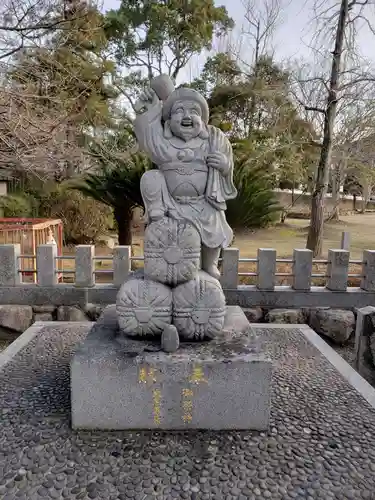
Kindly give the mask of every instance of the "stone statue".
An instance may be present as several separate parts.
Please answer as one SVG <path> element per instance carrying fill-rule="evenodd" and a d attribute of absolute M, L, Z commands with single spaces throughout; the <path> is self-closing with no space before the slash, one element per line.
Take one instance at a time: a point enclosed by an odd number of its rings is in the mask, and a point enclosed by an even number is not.
<path fill-rule="evenodd" d="M 128 337 L 161 338 L 162 348 L 167 352 L 172 352 L 178 348 L 180 339 L 190 341 L 212 340 L 222 331 L 226 312 L 225 296 L 219 281 L 220 276 L 218 262 L 221 249 L 231 245 L 233 233 L 225 218 L 226 201 L 235 198 L 237 194 L 233 181 L 233 155 L 230 143 L 222 131 L 208 124 L 209 112 L 207 101 L 199 92 L 189 88 L 175 88 L 170 78 L 164 74 L 151 81 L 150 88 L 143 93 L 135 106 L 137 114 L 134 125 L 139 147 L 147 153 L 157 168 L 146 172 L 141 179 L 141 191 L 145 207 L 146 226 L 144 249 L 144 269 L 143 276 L 134 277 L 124 283 L 117 296 L 116 309 L 121 334 Z"/>
<path fill-rule="evenodd" d="M 145 172 L 141 181 L 141 191 L 145 206 L 146 222 L 151 222 L 167 216 L 177 220 L 184 220 L 192 224 L 199 232 L 202 244 L 202 269 L 215 278 L 219 279 L 218 261 L 221 249 L 230 245 L 233 237 L 233 233 L 225 218 L 226 201 L 235 198 L 237 194 L 233 181 L 233 156 L 230 142 L 221 130 L 208 124 L 209 112 L 207 101 L 199 92 L 189 88 L 174 89 L 172 81 L 165 75 L 161 75 L 151 83 L 151 87 L 142 94 L 136 108 L 140 111 L 134 123 L 136 136 L 141 149 L 147 153 L 159 169 Z"/>

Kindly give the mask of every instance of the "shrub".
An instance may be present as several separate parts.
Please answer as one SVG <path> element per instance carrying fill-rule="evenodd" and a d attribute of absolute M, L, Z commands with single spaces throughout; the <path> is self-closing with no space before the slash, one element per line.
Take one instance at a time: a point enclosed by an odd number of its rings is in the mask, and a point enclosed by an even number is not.
<path fill-rule="evenodd" d="M 3 217 L 25 218 L 33 216 L 33 201 L 32 197 L 28 196 L 14 195 L 10 195 L 6 196 L 0 196 L 0 209 Z"/>
<path fill-rule="evenodd" d="M 108 206 L 89 198 L 77 191 L 69 189 L 63 184 L 54 184 L 49 191 L 37 194 L 39 203 L 39 214 L 41 217 L 54 218 L 58 218 L 62 220 L 64 227 L 65 244 L 93 244 L 99 241 L 102 236 L 109 231 L 113 220 L 112 210 Z"/>
<path fill-rule="evenodd" d="M 93 244 L 100 241 L 101 237 L 108 232 L 113 219 L 112 210 L 107 206 L 94 200 L 86 198 L 78 192 L 66 191 L 67 198 L 63 197 L 53 206 L 51 215 L 58 218 L 62 219 L 64 226 L 64 231 L 65 239 L 67 244 Z"/>
<path fill-rule="evenodd" d="M 274 196 L 270 175 L 266 172 L 262 166 L 253 165 L 251 160 L 248 155 L 237 152 L 235 155 L 234 178 L 234 183 L 238 191 L 237 198 L 228 202 L 226 215 L 229 224 L 236 229 L 265 227 L 275 222 L 281 209 L 277 201 Z"/>
<path fill-rule="evenodd" d="M 78 181 L 72 183 L 72 187 L 78 190 L 86 196 L 93 199 L 104 203 L 113 209 L 114 215 L 116 222 L 118 234 L 118 240 L 120 245 L 132 245 L 132 225 L 134 209 L 138 207 L 143 207 L 143 201 L 140 189 L 140 181 L 143 173 L 151 167 L 151 163 L 145 155 L 138 153 L 130 155 L 124 159 L 108 162 L 105 157 L 99 156 L 99 169 L 94 173 L 90 173 Z"/>

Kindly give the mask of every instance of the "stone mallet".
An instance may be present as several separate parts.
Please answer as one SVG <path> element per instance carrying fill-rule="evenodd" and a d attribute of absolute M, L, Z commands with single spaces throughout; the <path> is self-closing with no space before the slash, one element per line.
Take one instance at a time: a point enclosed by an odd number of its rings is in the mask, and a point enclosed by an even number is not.
<path fill-rule="evenodd" d="M 169 75 L 163 74 L 157 76 L 151 80 L 150 84 L 150 88 L 155 91 L 156 94 L 161 101 L 165 101 L 171 94 L 175 89 L 174 83 L 173 82 Z M 134 108 L 137 113 L 141 111 L 144 106 L 144 102 L 139 100 L 135 103 Z"/>

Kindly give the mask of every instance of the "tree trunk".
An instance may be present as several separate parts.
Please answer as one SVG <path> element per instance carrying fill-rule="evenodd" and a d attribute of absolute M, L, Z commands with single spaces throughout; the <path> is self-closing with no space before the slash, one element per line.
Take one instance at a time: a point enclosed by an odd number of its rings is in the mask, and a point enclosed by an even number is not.
<path fill-rule="evenodd" d="M 371 187 L 368 182 L 363 182 L 362 199 L 361 213 L 365 213 L 371 194 L 372 189 L 372 185 Z"/>
<path fill-rule="evenodd" d="M 131 207 L 116 207 L 114 210 L 114 216 L 117 224 L 118 234 L 118 244 L 121 245 L 132 246 L 132 231 L 133 211 Z"/>
<path fill-rule="evenodd" d="M 340 209 L 339 211 L 340 203 L 340 184 L 341 179 L 340 172 L 340 167 L 336 165 L 335 166 L 332 173 L 332 210 L 329 216 L 328 220 L 333 221 L 339 221 Z"/>
<path fill-rule="evenodd" d="M 356 211 L 356 198 L 357 198 L 356 194 L 353 194 L 353 211 Z"/>
<path fill-rule="evenodd" d="M 256 90 L 258 82 L 258 75 L 259 69 L 258 65 L 260 54 L 260 24 L 259 19 L 256 26 L 255 48 L 254 63 L 253 61 L 254 73 L 253 77 L 252 88 L 253 92 L 251 98 L 250 112 L 249 113 L 250 117 L 250 121 L 247 133 L 249 137 L 255 128 L 256 127 L 260 128 L 260 115 L 258 111 L 257 118 L 257 123 L 255 123 L 256 110 L 257 104 Z"/>
<path fill-rule="evenodd" d="M 307 241 L 307 248 L 313 251 L 315 257 L 320 255 L 322 251 L 324 216 L 324 201 L 327 188 L 329 167 L 331 162 L 333 130 L 337 109 L 337 96 L 339 81 L 341 61 L 344 43 L 345 29 L 349 10 L 348 6 L 349 0 L 342 0 L 336 34 L 335 46 L 332 61 L 330 82 L 326 108 L 324 112 L 324 123 L 323 140 L 317 172 L 316 184 L 312 195 L 311 206 L 311 221 Z"/>

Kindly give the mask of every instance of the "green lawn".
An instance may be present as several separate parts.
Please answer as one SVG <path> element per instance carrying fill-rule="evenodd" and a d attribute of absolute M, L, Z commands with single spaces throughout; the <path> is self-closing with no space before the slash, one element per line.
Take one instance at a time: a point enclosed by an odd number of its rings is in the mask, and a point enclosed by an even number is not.
<path fill-rule="evenodd" d="M 290 219 L 284 225 L 280 224 L 272 228 L 237 234 L 235 238 L 234 245 L 240 249 L 240 255 L 243 257 L 255 257 L 259 247 L 272 248 L 276 248 L 278 256 L 283 257 L 291 256 L 294 248 L 305 248 L 306 244 L 308 220 Z M 326 257 L 329 248 L 340 248 L 341 239 L 341 235 L 344 230 L 350 232 L 351 240 L 350 250 L 352 259 L 360 259 L 364 249 L 375 249 L 375 214 L 370 214 L 343 216 L 340 222 L 326 223 L 324 231 L 324 235 L 323 252 Z"/>

